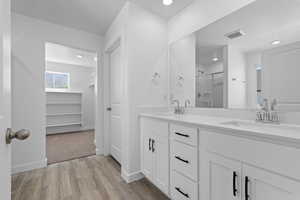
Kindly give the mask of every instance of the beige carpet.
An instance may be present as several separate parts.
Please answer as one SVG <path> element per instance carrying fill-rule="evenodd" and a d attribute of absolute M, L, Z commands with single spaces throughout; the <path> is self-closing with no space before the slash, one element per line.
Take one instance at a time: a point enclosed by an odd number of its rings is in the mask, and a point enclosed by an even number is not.
<path fill-rule="evenodd" d="M 62 134 L 50 135 L 46 137 L 47 147 L 47 154 L 48 164 L 51 164 L 64 161 L 88 156 L 95 155 L 94 132 L 95 131 L 87 131 L 83 132 L 77 132 Z"/>

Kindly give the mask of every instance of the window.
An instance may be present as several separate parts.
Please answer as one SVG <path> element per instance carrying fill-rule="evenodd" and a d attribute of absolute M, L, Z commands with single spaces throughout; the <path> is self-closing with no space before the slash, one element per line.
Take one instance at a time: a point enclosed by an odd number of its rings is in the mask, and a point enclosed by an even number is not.
<path fill-rule="evenodd" d="M 46 88 L 59 89 L 69 89 L 70 76 L 69 73 L 65 73 L 57 72 L 46 71 L 45 76 Z"/>

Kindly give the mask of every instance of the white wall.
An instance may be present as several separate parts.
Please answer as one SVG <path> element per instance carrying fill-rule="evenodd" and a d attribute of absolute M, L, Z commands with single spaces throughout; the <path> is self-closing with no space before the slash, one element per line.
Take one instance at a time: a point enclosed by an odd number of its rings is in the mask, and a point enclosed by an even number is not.
<path fill-rule="evenodd" d="M 12 146 L 12 160 L 13 172 L 23 171 L 34 168 L 43 167 L 46 165 L 45 139 L 45 91 L 44 81 L 45 61 L 45 42 L 51 42 L 68 46 L 87 50 L 97 52 L 101 64 L 102 37 L 96 35 L 81 31 L 46 22 L 16 14 L 12 14 L 12 91 L 12 125 L 15 130 L 26 128 L 31 131 L 31 136 L 28 140 L 21 142 L 15 142 Z M 97 131 L 96 136 L 98 152 L 102 152 L 102 145 L 103 139 L 99 128 L 103 127 L 102 122 L 102 116 L 96 116 L 96 127 Z M 99 98 L 96 109 L 98 114 L 103 112 L 102 99 Z M 96 95 L 102 95 L 102 88 L 96 85 Z M 98 65 L 97 76 L 102 78 L 102 72 Z"/>
<path fill-rule="evenodd" d="M 192 4 L 187 7 L 175 16 L 169 20 L 168 25 L 168 37 L 169 43 L 173 42 L 177 40 L 182 37 L 202 28 L 207 25 L 247 5 L 256 0 L 206 0 L 208 1 L 200 0 L 195 0 Z"/>
<path fill-rule="evenodd" d="M 143 106 L 157 106 L 159 105 L 166 106 L 168 102 L 168 76 L 167 53 L 167 24 L 165 20 L 155 15 L 132 3 L 127 3 L 106 34 L 105 43 L 107 50 L 117 38 L 121 38 L 121 55 L 124 71 L 124 88 L 123 116 L 125 119 L 123 126 L 122 149 L 122 176 L 127 180 L 137 177 L 140 171 L 140 135 L 138 127 L 138 107 Z M 160 78 L 155 82 L 152 81 L 152 77 L 155 72 L 160 73 Z M 108 74 L 107 64 L 106 62 L 106 71 Z"/>
<path fill-rule="evenodd" d="M 110 107 L 110 94 L 109 90 L 110 86 L 110 80 L 109 57 L 109 53 L 112 49 L 117 43 L 120 45 L 121 51 L 121 62 L 123 70 L 126 71 L 128 65 L 127 60 L 127 40 L 126 35 L 128 16 L 128 8 L 130 4 L 126 3 L 112 23 L 105 35 L 104 52 L 103 89 L 104 87 L 104 108 Z M 129 167 L 128 165 L 129 159 L 129 148 L 127 143 L 127 139 L 124 132 L 128 131 L 128 111 L 129 107 L 128 103 L 127 80 L 124 73 L 122 79 L 124 87 L 122 88 L 123 94 L 121 104 L 121 109 L 120 113 L 122 121 L 121 123 L 122 125 L 122 137 L 122 158 L 121 162 L 122 166 L 122 173 L 126 175 L 126 171 Z M 106 111 L 104 113 L 104 149 L 104 154 L 107 155 L 110 153 L 110 140 L 109 136 L 110 118 L 110 112 Z"/>
<path fill-rule="evenodd" d="M 95 73 L 96 69 L 92 67 L 89 67 L 74 65 L 59 63 L 51 62 L 47 62 L 46 65 L 46 70 L 49 71 L 69 73 L 70 75 L 70 87 L 68 91 L 77 91 L 82 92 L 82 125 L 80 129 L 78 130 L 85 130 L 94 129 L 95 127 L 95 94 L 94 87 L 90 87 L 90 80 L 93 74 Z"/>
<path fill-rule="evenodd" d="M 134 4 L 130 4 L 129 13 L 128 36 L 128 78 L 129 82 L 128 86 L 130 89 L 129 94 L 130 98 L 130 119 L 129 144 L 129 168 L 127 172 L 130 174 L 135 173 L 140 170 L 140 135 L 138 123 L 138 107 L 143 106 L 164 106 L 168 105 L 168 74 L 167 51 L 167 24 L 165 20 L 150 12 L 149 12 Z M 152 77 L 155 72 L 160 73 L 160 79 L 155 83 L 152 82 Z"/>
<path fill-rule="evenodd" d="M 185 100 L 189 99 L 192 105 L 190 106 L 195 106 L 195 90 L 196 60 L 196 38 L 194 34 L 190 34 L 190 35 L 181 39 L 170 45 L 170 77 L 170 94 L 172 99 L 176 99 L 180 101 L 181 105 L 184 105 Z M 183 80 L 179 80 L 179 76 L 183 78 Z"/>

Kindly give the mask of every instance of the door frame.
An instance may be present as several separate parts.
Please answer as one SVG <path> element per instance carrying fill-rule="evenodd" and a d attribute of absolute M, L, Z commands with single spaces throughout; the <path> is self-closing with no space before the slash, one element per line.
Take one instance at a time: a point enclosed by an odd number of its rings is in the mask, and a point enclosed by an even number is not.
<path fill-rule="evenodd" d="M 123 58 L 123 49 L 122 40 L 121 36 L 119 36 L 108 45 L 107 46 L 104 51 L 104 63 L 105 61 L 103 74 L 104 84 L 103 86 L 104 90 L 104 103 L 103 107 L 104 121 L 104 145 L 103 147 L 104 151 L 103 152 L 105 156 L 106 156 L 110 155 L 111 139 L 110 132 L 111 134 L 110 121 L 111 115 L 110 111 L 107 111 L 107 108 L 111 106 L 110 89 L 111 84 L 110 83 L 111 79 L 110 78 L 111 73 L 110 72 L 110 58 L 111 54 L 116 48 L 120 48 L 121 60 L 121 61 L 125 60 Z M 125 90 L 124 77 L 125 77 L 124 70 L 124 64 L 120 64 L 123 69 L 123 74 L 120 76 L 122 76 L 123 84 L 120 109 L 121 121 L 121 130 L 123 130 L 124 125 L 124 119 L 123 121 L 125 103 L 124 105 L 125 94 Z M 123 153 L 124 131 L 123 131 L 121 141 L 121 163 L 120 163 L 122 166 L 124 154 Z"/>
<path fill-rule="evenodd" d="M 95 70 L 95 80 L 94 95 L 95 93 L 94 99 L 95 103 L 94 104 L 95 113 L 94 114 L 94 133 L 95 137 L 94 139 L 95 149 L 96 155 L 102 155 L 103 153 L 103 149 L 102 132 L 103 126 L 101 118 L 102 108 L 101 99 L 102 101 L 102 89 L 99 85 L 101 84 L 101 79 L 103 63 L 103 55 L 101 51 L 100 50 L 84 48 L 85 47 L 80 47 L 76 45 L 72 45 L 64 43 L 61 43 L 50 40 L 45 40 L 44 43 L 44 49 L 45 53 L 44 55 L 45 59 L 44 66 L 44 72 L 46 72 L 46 44 L 48 43 L 61 45 L 67 47 L 89 52 L 96 53 L 97 57 L 97 62 Z M 47 142 L 46 141 L 44 147 L 45 148 L 46 162 L 46 166 L 48 166 L 47 155 Z M 47 125 L 45 125 L 45 137 L 44 135 L 45 140 L 45 142 L 47 138 Z M 46 91 L 44 91 L 44 96 L 46 100 Z M 43 74 L 44 83 L 45 81 L 45 74 Z M 46 116 L 46 109 L 45 112 L 44 116 Z M 45 117 L 45 121 L 46 123 L 46 119 Z"/>

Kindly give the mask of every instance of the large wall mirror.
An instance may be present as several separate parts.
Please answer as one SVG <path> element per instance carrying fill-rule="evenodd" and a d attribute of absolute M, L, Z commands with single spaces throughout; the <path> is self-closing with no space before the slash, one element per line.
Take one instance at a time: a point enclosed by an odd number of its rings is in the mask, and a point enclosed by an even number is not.
<path fill-rule="evenodd" d="M 169 45 L 170 65 L 170 95 L 172 100 L 177 99 L 183 102 L 187 99 L 191 101 L 192 106 L 208 108 L 230 108 L 253 109 L 257 109 L 265 98 L 270 100 L 277 99 L 279 109 L 291 111 L 300 111 L 300 90 L 298 87 L 300 84 L 300 0 L 258 0 L 245 7 L 173 43 Z"/>

